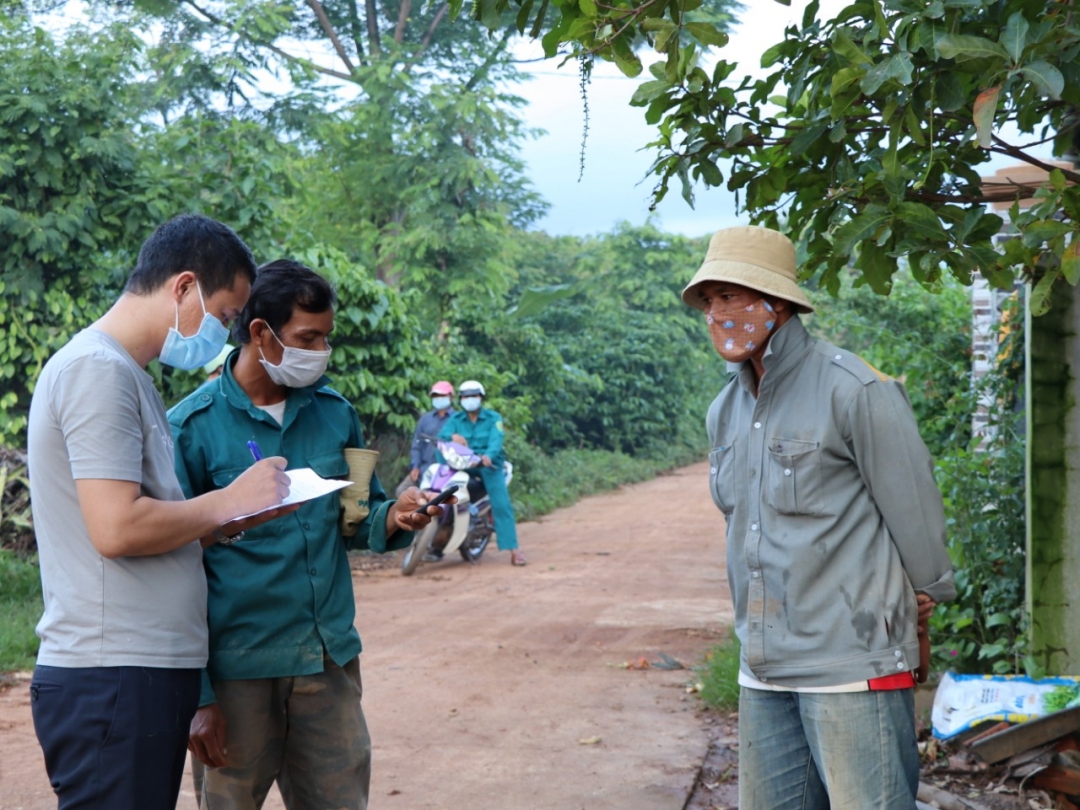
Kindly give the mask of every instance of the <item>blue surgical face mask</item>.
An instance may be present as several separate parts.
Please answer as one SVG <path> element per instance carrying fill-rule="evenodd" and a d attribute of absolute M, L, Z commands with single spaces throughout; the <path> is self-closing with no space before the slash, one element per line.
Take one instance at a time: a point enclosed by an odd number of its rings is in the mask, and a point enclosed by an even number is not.
<path fill-rule="evenodd" d="M 481 406 L 482 398 L 478 396 L 473 396 L 471 397 L 465 397 L 460 399 L 460 403 L 463 409 L 467 412 L 473 412 L 479 410 Z"/>
<path fill-rule="evenodd" d="M 176 302 L 176 324 L 170 329 L 158 358 L 161 363 L 186 371 L 193 370 L 210 362 L 216 357 L 228 340 L 229 332 L 218 319 L 209 314 L 206 310 L 201 288 L 196 281 L 198 293 L 204 316 L 197 332 L 190 336 L 184 336 L 178 331 L 179 319 L 179 304 Z"/>
<path fill-rule="evenodd" d="M 438 396 L 431 399 L 432 405 L 435 410 L 447 410 L 451 404 L 451 398 L 447 396 Z"/>

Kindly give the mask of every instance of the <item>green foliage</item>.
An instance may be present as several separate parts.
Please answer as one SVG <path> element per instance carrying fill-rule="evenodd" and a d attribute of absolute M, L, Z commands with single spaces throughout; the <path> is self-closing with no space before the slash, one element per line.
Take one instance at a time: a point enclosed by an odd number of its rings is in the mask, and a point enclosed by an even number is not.
<path fill-rule="evenodd" d="M 0 247 L 0 445 L 22 445 L 30 394 L 44 362 L 79 330 L 99 318 L 118 295 L 141 243 L 156 225 L 182 211 L 199 211 L 229 222 L 257 250 L 276 250 L 286 236 L 283 221 L 275 214 L 273 199 L 290 192 L 284 164 L 286 150 L 268 130 L 253 122 L 201 113 L 175 118 L 166 129 L 145 124 L 128 79 L 143 65 L 140 41 L 118 25 L 94 34 L 73 28 L 61 42 L 26 24 L 0 24 L 0 51 L 13 66 L 0 77 L 0 227 L 9 236 Z M 165 377 L 167 394 L 179 395 L 192 387 L 190 374 L 173 383 Z"/>
<path fill-rule="evenodd" d="M 423 335 L 419 321 L 411 312 L 408 299 L 351 262 L 337 250 L 323 247 L 293 253 L 292 257 L 324 275 L 336 285 L 339 301 L 335 317 L 331 363 L 328 373 L 333 377 L 333 387 L 355 405 L 368 436 L 388 430 L 412 430 L 416 394 L 430 385 L 427 356 L 422 340 Z"/>
<path fill-rule="evenodd" d="M 703 415 L 724 380 L 724 366 L 710 346 L 701 317 L 681 303 L 679 292 L 704 255 L 704 242 L 662 233 L 651 224 L 635 228 L 623 223 L 611 234 L 587 239 L 559 238 L 530 234 L 520 266 L 519 296 L 536 290 L 536 281 L 567 287 L 567 296 L 531 315 L 514 320 L 513 332 L 535 323 L 557 354 L 557 362 L 542 363 L 534 355 L 527 366 L 542 371 L 529 387 L 538 386 L 530 439 L 547 449 L 578 446 L 625 452 L 639 457 L 664 458 L 671 448 L 703 452 Z"/>
<path fill-rule="evenodd" d="M 931 620 L 931 636 L 936 663 L 964 672 L 1012 673 L 1024 670 L 1035 676 L 1039 669 L 1029 651 L 1029 618 L 1025 603 L 1025 418 L 1018 408 L 1021 335 L 1015 328 L 1002 348 L 996 372 L 985 377 L 971 395 L 948 408 L 951 417 L 962 426 L 978 401 L 986 405 L 990 432 L 985 440 L 975 437 L 965 442 L 962 431 L 953 448 L 937 460 L 936 477 L 945 501 L 949 549 L 956 571 L 957 600 L 938 607 Z M 1011 321 L 1018 320 L 1014 301 Z"/>
<path fill-rule="evenodd" d="M 1060 277 L 1072 285 L 1080 279 L 1080 253 L 1068 246 L 1080 213 L 1080 172 L 1054 168 L 1034 207 L 1009 213 L 1021 236 L 999 253 L 990 242 L 1003 223 L 984 203 L 1031 197 L 1033 188 L 983 186 L 976 168 L 996 154 L 1052 169 L 1031 154 L 1030 148 L 1052 141 L 1057 155 L 1076 155 L 1080 77 L 1080 30 L 1071 20 L 1071 6 L 1049 0 L 934 0 L 855 0 L 831 19 L 819 18 L 817 0 L 808 3 L 800 25 L 787 28 L 784 40 L 765 50 L 761 65 L 774 71 L 760 80 L 738 74 L 737 64 L 720 60 L 708 71 L 693 43 L 685 45 L 670 33 L 685 26 L 682 3 L 656 0 L 634 7 L 563 3 L 555 20 L 546 20 L 547 2 L 536 12 L 533 36 L 542 33 L 549 56 L 564 44 L 614 61 L 632 75 L 641 67 L 627 48 L 637 36 L 650 40 L 664 55 L 632 98 L 656 129 L 657 201 L 677 179 L 689 203 L 695 181 L 736 191 L 754 222 L 789 229 L 799 242 L 803 278 L 816 277 L 834 295 L 849 264 L 877 293 L 887 293 L 901 257 L 907 257 L 916 279 L 933 285 L 945 273 L 967 284 L 977 270 L 1006 290 L 1018 271 L 1038 283 L 1031 304 L 1036 314 L 1046 309 L 1050 289 Z M 724 42 L 720 29 L 706 22 L 692 29 L 698 42 Z M 1014 128 L 1028 138 L 1022 147 L 1006 142 L 1000 134 Z M 474 8 L 510 5 L 510 0 L 485 0 Z M 533 0 L 519 0 L 523 17 L 532 15 Z"/>
<path fill-rule="evenodd" d="M 454 298 L 472 297 L 491 302 L 504 294 L 513 275 L 506 247 L 516 228 L 532 223 L 545 207 L 523 178 L 516 145 L 528 135 L 511 110 L 520 101 L 484 85 L 463 88 L 453 83 L 422 84 L 407 73 L 391 73 L 369 68 L 357 72 L 366 87 L 363 98 L 309 127 L 310 136 L 319 146 L 297 165 L 305 195 L 293 202 L 297 224 L 373 269 L 376 277 L 396 287 L 424 291 L 415 302 L 423 314 L 436 323 L 446 315 Z"/>
<path fill-rule="evenodd" d="M 924 440 L 935 458 L 952 448 L 957 430 L 957 413 L 970 406 L 971 332 L 970 292 L 952 279 L 942 279 L 935 287 L 932 295 L 904 268 L 896 275 L 889 297 L 885 300 L 868 286 L 844 287 L 835 299 L 821 292 L 812 295 L 817 311 L 804 319 L 809 330 L 817 336 L 858 354 L 872 366 L 904 383 Z"/>
<path fill-rule="evenodd" d="M 708 706 L 723 711 L 736 711 L 738 707 L 740 688 L 738 684 L 739 663 L 741 649 L 738 638 L 730 631 L 728 638 L 722 643 L 714 647 L 706 656 L 704 663 L 697 670 L 701 685 L 700 694 L 701 698 Z"/>
<path fill-rule="evenodd" d="M 639 4 L 600 4 L 592 0 L 573 0 L 549 5 L 548 0 L 475 0 L 470 9 L 471 16 L 493 29 L 503 25 L 504 15 L 514 12 L 517 31 L 534 39 L 541 36 L 545 54 L 549 57 L 564 54 L 560 47 L 569 43 L 573 48 L 573 55 L 589 59 L 596 56 L 615 63 L 626 76 L 636 76 L 642 71 L 642 62 L 636 52 L 646 44 L 675 64 L 698 49 L 724 45 L 728 42 L 727 30 L 734 12 L 743 6 L 733 0 L 646 0 Z M 464 5 L 463 0 L 451 0 L 450 7 L 456 16 Z"/>
<path fill-rule="evenodd" d="M 28 554 L 34 543 L 29 491 L 29 481 L 25 455 L 16 451 L 0 449 L 0 547 Z"/>
<path fill-rule="evenodd" d="M 39 643 L 33 629 L 43 612 L 40 575 L 36 560 L 22 557 L 9 550 L 0 548 L 0 672 L 29 669 L 33 666 Z"/>

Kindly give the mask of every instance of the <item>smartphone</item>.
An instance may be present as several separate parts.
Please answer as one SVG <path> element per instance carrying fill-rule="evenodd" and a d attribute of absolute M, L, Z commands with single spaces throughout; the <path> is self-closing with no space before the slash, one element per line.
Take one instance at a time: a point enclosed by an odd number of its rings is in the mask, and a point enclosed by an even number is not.
<path fill-rule="evenodd" d="M 459 488 L 459 485 L 451 485 L 445 489 L 434 498 L 422 506 L 415 510 L 415 514 L 427 514 L 428 507 L 441 505 L 454 495 Z"/>

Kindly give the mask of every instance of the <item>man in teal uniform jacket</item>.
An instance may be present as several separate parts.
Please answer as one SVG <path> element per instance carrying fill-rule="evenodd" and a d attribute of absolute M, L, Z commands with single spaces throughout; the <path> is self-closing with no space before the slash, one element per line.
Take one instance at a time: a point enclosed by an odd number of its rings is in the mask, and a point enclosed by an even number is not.
<path fill-rule="evenodd" d="M 445 441 L 456 441 L 466 445 L 483 458 L 478 471 L 489 496 L 494 520 L 497 544 L 499 550 L 510 550 L 512 565 L 522 566 L 528 563 L 518 544 L 514 513 L 505 480 L 503 447 L 504 427 L 502 417 L 497 412 L 482 407 L 485 390 L 482 384 L 474 380 L 469 380 L 459 385 L 458 396 L 462 410 L 452 414 L 443 426 L 439 439 Z"/>
<path fill-rule="evenodd" d="M 370 490 L 362 505 L 370 512 L 348 522 L 350 504 L 337 493 L 307 501 L 295 513 L 205 549 L 210 649 L 199 708 L 190 728 L 196 788 L 202 810 L 260 807 L 272 782 L 277 781 L 288 809 L 298 810 L 328 807 L 364 810 L 370 775 L 370 739 L 361 707 L 360 638 L 354 626 L 355 604 L 347 548 L 368 548 L 377 553 L 409 545 L 412 531 L 430 519 L 412 513 L 424 501 L 415 487 L 391 502 L 370 468 L 361 473 Z M 235 331 L 242 348 L 230 355 L 219 378 L 206 383 L 170 411 L 178 478 L 188 498 L 226 486 L 252 464 L 252 452 L 284 456 L 292 469 L 309 467 L 326 479 L 359 478 L 349 459 L 364 445 L 357 413 L 351 404 L 327 386 L 328 336 L 333 327 L 335 292 L 324 279 L 296 262 L 278 261 L 261 267 Z"/>

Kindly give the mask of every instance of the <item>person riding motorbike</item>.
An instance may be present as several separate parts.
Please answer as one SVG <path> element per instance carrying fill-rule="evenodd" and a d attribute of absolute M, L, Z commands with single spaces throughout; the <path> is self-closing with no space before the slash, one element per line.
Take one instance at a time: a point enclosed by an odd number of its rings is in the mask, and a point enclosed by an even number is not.
<path fill-rule="evenodd" d="M 503 449 L 504 425 L 502 418 L 497 412 L 481 407 L 486 393 L 484 386 L 476 380 L 467 380 L 458 386 L 458 400 L 462 410 L 452 413 L 442 428 L 439 438 L 466 445 L 481 456 L 481 463 L 476 469 L 489 496 L 494 520 L 497 546 L 501 550 L 509 550 L 511 565 L 526 566 L 527 560 L 518 546 L 515 518 L 503 471 L 504 458 Z"/>

